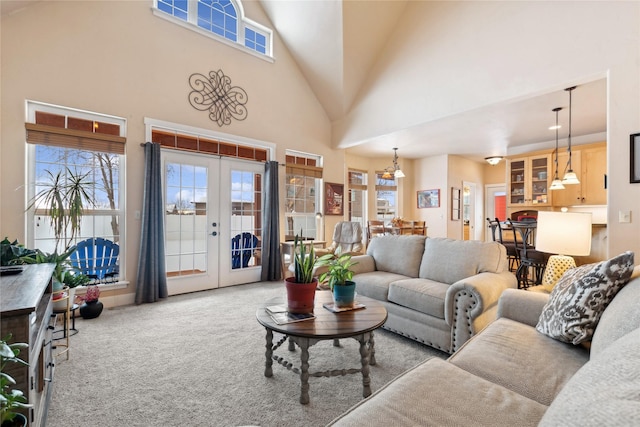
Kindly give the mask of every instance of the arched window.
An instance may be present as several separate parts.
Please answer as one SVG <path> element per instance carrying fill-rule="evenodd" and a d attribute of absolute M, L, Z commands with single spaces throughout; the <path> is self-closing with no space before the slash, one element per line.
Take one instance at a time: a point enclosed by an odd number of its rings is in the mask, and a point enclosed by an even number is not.
<path fill-rule="evenodd" d="M 160 11 L 156 15 L 170 20 L 191 29 L 195 30 L 236 47 L 247 49 L 253 52 L 272 57 L 272 49 L 271 45 L 272 31 L 261 25 L 246 18 L 240 0 L 155 0 L 155 6 L 154 11 Z"/>

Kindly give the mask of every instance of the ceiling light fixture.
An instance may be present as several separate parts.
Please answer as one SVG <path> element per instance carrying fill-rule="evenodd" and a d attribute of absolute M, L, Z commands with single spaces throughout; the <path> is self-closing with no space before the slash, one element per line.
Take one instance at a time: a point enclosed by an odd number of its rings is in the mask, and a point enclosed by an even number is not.
<path fill-rule="evenodd" d="M 576 174 L 572 169 L 572 163 L 571 140 L 571 128 L 572 106 L 572 91 L 577 87 L 575 86 L 565 89 L 565 90 L 569 92 L 569 119 L 568 142 L 568 149 L 567 147 L 568 156 L 567 171 L 564 175 L 562 182 L 564 185 L 568 185 L 581 184 Z"/>
<path fill-rule="evenodd" d="M 556 118 L 556 124 L 553 128 L 555 129 L 556 133 L 556 140 L 555 157 L 554 161 L 555 165 L 555 173 L 554 178 L 548 190 L 559 190 L 565 188 L 558 176 L 558 130 L 560 127 L 558 124 L 558 114 L 562 107 L 558 107 L 551 110 L 555 112 Z"/>
<path fill-rule="evenodd" d="M 486 157 L 485 160 L 486 161 L 492 166 L 494 166 L 498 164 L 503 158 L 502 156 L 489 156 L 491 157 Z"/>
<path fill-rule="evenodd" d="M 400 168 L 397 163 L 398 160 L 397 151 L 398 148 L 393 148 L 394 152 L 393 162 L 393 166 L 385 168 L 383 175 L 381 177 L 384 179 L 401 178 L 405 177 L 405 175 Z"/>

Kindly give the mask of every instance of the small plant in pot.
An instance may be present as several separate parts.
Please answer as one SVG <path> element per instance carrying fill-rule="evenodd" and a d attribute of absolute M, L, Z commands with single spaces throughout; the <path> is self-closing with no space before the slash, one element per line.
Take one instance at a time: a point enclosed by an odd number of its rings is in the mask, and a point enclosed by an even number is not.
<path fill-rule="evenodd" d="M 86 293 L 84 297 L 84 303 L 80 307 L 80 313 L 83 319 L 90 319 L 98 317 L 101 313 L 103 309 L 103 303 L 99 301 L 100 290 L 97 285 L 88 285 L 87 288 Z"/>
<path fill-rule="evenodd" d="M 287 291 L 287 299 L 288 311 L 292 313 L 308 313 L 313 312 L 315 301 L 315 291 L 318 283 L 318 279 L 313 277 L 315 267 L 317 260 L 313 245 L 309 245 L 309 253 L 306 252 L 306 245 L 304 245 L 300 237 L 296 234 L 294 244 L 294 276 L 285 279 L 285 283 Z"/>
<path fill-rule="evenodd" d="M 335 254 L 327 254 L 319 258 L 317 266 L 325 266 L 329 269 L 320 275 L 319 281 L 324 283 L 328 279 L 328 285 L 332 292 L 335 306 L 337 308 L 352 308 L 354 303 L 356 283 L 352 281 L 354 273 L 350 268 L 358 263 L 353 261 L 351 254 L 340 254 L 339 252 Z"/>
<path fill-rule="evenodd" d="M 6 372 L 8 363 L 14 363 L 27 366 L 27 363 L 18 357 L 21 350 L 29 347 L 26 343 L 16 343 L 8 344 L 11 339 L 11 334 L 0 340 L 0 425 L 3 427 L 26 426 L 27 420 L 25 416 L 18 411 L 29 408 L 33 405 L 27 403 L 27 399 L 22 391 L 12 388 L 16 383 L 13 377 Z"/>

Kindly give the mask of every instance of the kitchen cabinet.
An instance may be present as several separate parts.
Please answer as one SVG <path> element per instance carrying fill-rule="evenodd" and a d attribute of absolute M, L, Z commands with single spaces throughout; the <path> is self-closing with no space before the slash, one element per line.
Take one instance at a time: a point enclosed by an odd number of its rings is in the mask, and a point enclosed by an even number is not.
<path fill-rule="evenodd" d="M 0 278 L 0 305 L 1 329 L 3 337 L 10 333 L 12 334 L 11 342 L 27 343 L 30 347 L 20 352 L 20 358 L 27 362 L 28 366 L 13 364 L 7 366 L 8 372 L 16 381 L 16 389 L 21 390 L 33 406 L 24 412 L 28 420 L 27 426 L 43 426 L 48 404 L 48 393 L 53 375 L 52 344 L 52 284 L 51 277 L 56 264 L 34 264 L 23 266 L 24 270 L 20 274 L 6 275 L 4 272 Z"/>
<path fill-rule="evenodd" d="M 606 142 L 592 145 L 575 147 L 572 151 L 572 167 L 581 184 L 570 185 L 566 185 L 564 190 L 559 190 L 553 191 L 553 205 L 557 207 L 567 206 L 588 205 L 605 205 L 607 201 L 606 179 L 607 165 Z M 559 173 L 560 178 L 562 178 L 568 159 L 568 153 L 563 152 L 558 155 Z"/>
<path fill-rule="evenodd" d="M 509 159 L 507 165 L 508 195 L 506 204 L 510 207 L 535 206 L 551 206 L 551 199 L 548 189 L 550 185 L 552 166 L 550 154 L 539 154 L 539 155 Z"/>

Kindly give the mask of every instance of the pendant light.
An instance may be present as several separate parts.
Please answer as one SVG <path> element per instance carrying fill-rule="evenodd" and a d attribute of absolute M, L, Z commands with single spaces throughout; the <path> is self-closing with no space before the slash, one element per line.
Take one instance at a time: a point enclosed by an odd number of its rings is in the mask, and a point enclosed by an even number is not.
<path fill-rule="evenodd" d="M 571 128 L 572 106 L 572 91 L 577 87 L 575 86 L 565 89 L 565 90 L 569 92 L 569 119 L 568 142 L 568 157 L 567 170 L 561 182 L 565 185 L 569 185 L 580 184 L 580 182 L 572 168 L 572 163 L 571 140 Z"/>
<path fill-rule="evenodd" d="M 554 158 L 555 169 L 555 173 L 554 178 L 548 190 L 560 190 L 565 188 L 558 176 L 558 131 L 559 127 L 558 120 L 558 114 L 562 107 L 558 107 L 551 110 L 555 112 L 556 118 L 556 123 L 555 128 L 556 136 L 555 159 Z"/>
<path fill-rule="evenodd" d="M 405 177 L 405 175 L 400 168 L 397 163 L 398 160 L 397 151 L 398 148 L 393 148 L 394 151 L 393 166 L 385 168 L 383 175 L 381 177 L 384 179 L 392 179 L 392 177 L 397 178 L 401 178 Z"/>

